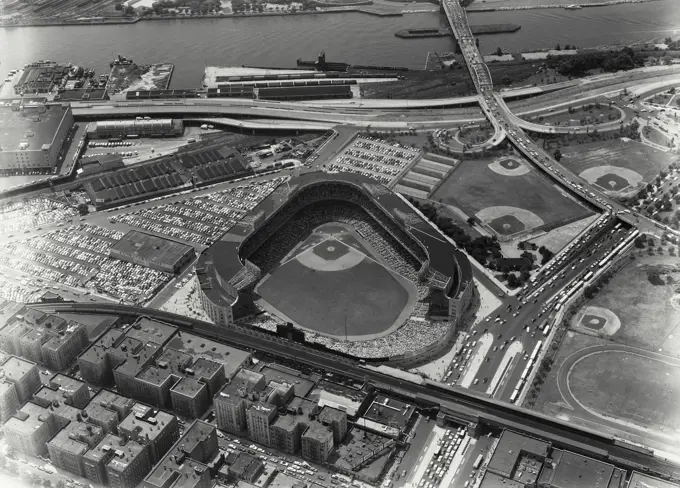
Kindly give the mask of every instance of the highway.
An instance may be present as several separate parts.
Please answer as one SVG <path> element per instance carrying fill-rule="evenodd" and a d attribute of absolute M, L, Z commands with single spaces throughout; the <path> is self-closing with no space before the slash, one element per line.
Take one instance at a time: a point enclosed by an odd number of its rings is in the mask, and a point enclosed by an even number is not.
<path fill-rule="evenodd" d="M 549 317 L 548 324 L 552 321 L 551 311 L 556 304 L 555 295 L 582 277 L 590 270 L 597 271 L 599 260 L 616 246 L 625 237 L 599 231 L 588 240 L 582 241 L 563 261 L 553 260 L 550 282 L 545 283 L 546 276 L 535 284 L 529 286 L 514 298 L 509 298 L 476 329 L 486 326 L 484 333 L 477 330 L 477 339 L 485 333 L 493 334 L 494 345 L 485 358 L 472 387 L 486 392 L 489 382 L 500 367 L 504 354 L 496 353 L 516 340 L 521 341 L 523 350 L 509 365 L 506 376 L 495 391 L 490 393 L 496 398 L 508 400 L 519 380 L 526 363 L 526 355 L 532 352 L 537 342 L 544 338 L 538 327 L 543 324 L 544 317 Z M 540 132 L 544 127 L 521 119 L 511 111 L 503 97 L 493 90 L 492 80 L 470 32 L 466 12 L 457 0 L 444 0 L 444 9 L 455 36 L 459 43 L 480 98 L 480 106 L 494 127 L 501 127 L 507 135 L 508 139 L 525 158 L 560 185 L 608 215 L 616 215 L 631 226 L 637 227 L 640 232 L 657 232 L 658 223 L 626 208 L 569 171 L 523 133 L 524 128 Z M 677 450 L 675 443 L 670 444 L 665 436 L 646 430 L 629 427 L 627 431 L 632 431 L 646 444 Z M 645 93 L 665 87 L 667 79 L 648 83 L 638 90 Z M 595 81 L 597 94 L 612 93 L 611 87 L 600 86 L 601 81 Z M 611 422 L 592 422 L 603 427 L 612 427 Z M 621 122 L 600 125 L 605 129 Z M 609 231 L 614 224 L 610 222 L 604 229 Z M 550 132 L 561 132 L 558 128 L 552 127 Z M 572 133 L 575 128 L 563 128 Z M 562 105 L 574 103 L 566 101 Z"/>
<path fill-rule="evenodd" d="M 651 473 L 666 474 L 680 479 L 680 467 L 668 461 L 614 444 L 611 436 L 597 430 L 586 428 L 526 409 L 494 400 L 468 389 L 451 387 L 434 382 L 421 380 L 417 382 L 394 376 L 372 368 L 367 368 L 353 360 L 300 345 L 248 327 L 224 327 L 174 314 L 146 308 L 112 304 L 60 303 L 44 304 L 30 305 L 45 312 L 56 313 L 114 314 L 129 317 L 147 316 L 184 329 L 191 328 L 193 333 L 215 339 L 239 347 L 262 352 L 308 365 L 322 371 L 331 372 L 358 380 L 368 381 L 377 388 L 410 397 L 421 406 L 438 406 L 442 413 L 460 421 L 478 422 L 495 427 L 505 427 L 552 441 L 553 445 L 631 468 L 640 469 L 646 466 Z"/>
<path fill-rule="evenodd" d="M 491 118 L 483 96 L 421 100 L 373 100 L 369 99 L 298 102 L 285 102 L 242 99 L 190 99 L 168 100 L 94 101 L 71 102 L 75 117 L 93 119 L 144 116 L 184 116 L 208 119 L 222 118 L 218 123 L 248 129 L 268 128 L 275 129 L 278 123 L 284 124 L 286 129 L 295 128 L 298 122 L 301 130 L 325 127 L 329 124 L 340 124 L 372 129 L 395 130 L 450 128 L 457 125 L 480 122 Z M 506 91 L 493 95 L 503 100 L 519 93 L 533 94 L 535 97 L 510 103 L 512 108 L 513 125 L 536 132 L 549 133 L 593 130 L 594 126 L 584 126 L 577 129 L 536 124 L 519 118 L 554 109 L 584 103 L 595 98 L 620 92 L 622 88 L 637 82 L 640 92 L 654 92 L 677 84 L 680 77 L 680 66 L 672 66 L 662 70 L 639 69 L 635 72 L 583 80 L 566 84 L 555 84 L 561 96 L 556 100 L 554 95 L 545 95 L 551 90 L 551 85 Z M 477 63 L 477 69 L 487 76 L 488 72 Z M 618 124 L 610 123 L 611 128 L 618 128 Z M 605 130 L 605 126 L 599 125 L 597 130 Z"/>

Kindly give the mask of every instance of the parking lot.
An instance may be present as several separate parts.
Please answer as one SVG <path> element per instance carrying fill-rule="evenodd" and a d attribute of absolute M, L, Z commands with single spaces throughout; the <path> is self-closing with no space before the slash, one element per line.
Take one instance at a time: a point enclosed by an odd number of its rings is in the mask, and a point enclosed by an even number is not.
<path fill-rule="evenodd" d="M 199 245 L 209 245 L 234 225 L 249 210 L 253 208 L 282 182 L 283 177 L 270 180 L 250 183 L 233 187 L 213 193 L 190 198 L 183 201 L 146 208 L 109 218 L 110 223 L 120 222 L 137 229 Z"/>
<path fill-rule="evenodd" d="M 57 283 L 81 290 L 84 296 L 99 292 L 124 301 L 134 303 L 148 299 L 165 283 L 170 279 L 170 275 L 138 265 L 108 257 L 110 246 L 124 235 L 123 232 L 82 224 L 76 227 L 71 227 L 49 232 L 40 236 L 13 242 L 5 245 L 0 251 L 0 268 L 7 276 L 16 277 L 18 271 L 23 277 L 21 283 L 34 284 L 38 288 L 48 288 L 51 283 Z M 19 298 L 31 292 L 17 292 Z"/>
<path fill-rule="evenodd" d="M 0 206 L 0 235 L 7 237 L 15 233 L 26 232 L 37 228 L 42 225 L 60 221 L 65 221 L 70 219 L 79 213 L 75 209 L 64 204 L 47 198 L 35 198 L 26 201 L 7 204 Z"/>
<path fill-rule="evenodd" d="M 383 184 L 388 184 L 404 171 L 407 167 L 417 160 L 420 152 L 413 148 L 396 143 L 389 143 L 379 138 L 370 136 L 366 134 L 360 134 L 330 162 L 328 168 L 332 171 L 339 171 L 355 173 L 371 177 Z"/>

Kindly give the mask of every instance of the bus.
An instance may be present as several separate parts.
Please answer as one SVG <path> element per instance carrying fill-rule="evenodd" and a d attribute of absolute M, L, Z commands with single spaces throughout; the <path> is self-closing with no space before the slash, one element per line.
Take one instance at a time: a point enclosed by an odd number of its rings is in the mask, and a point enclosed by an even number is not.
<path fill-rule="evenodd" d="M 475 470 L 479 468 L 484 458 L 483 454 L 479 454 L 473 465 L 473 469 Z M 517 391 L 516 389 L 515 391 Z"/>
<path fill-rule="evenodd" d="M 519 394 L 519 388 L 516 388 L 511 395 L 510 399 L 510 403 L 515 403 Z"/>
<path fill-rule="evenodd" d="M 585 276 L 584 275 L 583 281 L 586 282 L 591 278 L 592 278 L 593 274 L 594 274 L 593 271 L 588 271 Z"/>
<path fill-rule="evenodd" d="M 527 377 L 528 377 L 532 362 L 530 361 L 527 365 L 522 374 L 520 378 L 520 381 L 526 381 Z"/>
<path fill-rule="evenodd" d="M 543 343 L 543 341 L 538 341 L 530 357 L 530 362 L 535 362 Z M 549 325 L 545 327 L 549 328 Z"/>
<path fill-rule="evenodd" d="M 549 334 L 550 330 L 550 324 L 547 324 L 543 332 L 543 335 L 546 336 Z"/>

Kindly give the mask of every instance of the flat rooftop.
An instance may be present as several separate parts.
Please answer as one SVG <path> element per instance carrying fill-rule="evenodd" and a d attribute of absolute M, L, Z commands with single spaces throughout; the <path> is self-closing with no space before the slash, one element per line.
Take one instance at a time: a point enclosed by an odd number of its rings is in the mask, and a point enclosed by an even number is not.
<path fill-rule="evenodd" d="M 4 424 L 4 429 L 9 429 L 30 435 L 39 428 L 46 421 L 50 414 L 50 413 L 47 409 L 29 401 Z"/>
<path fill-rule="evenodd" d="M 72 422 L 59 432 L 50 440 L 48 444 L 75 455 L 83 455 L 89 449 L 89 445 L 96 445 L 96 440 L 102 436 L 102 431 L 100 427 L 82 422 Z"/>
<path fill-rule="evenodd" d="M 70 377 L 63 374 L 57 374 L 49 379 L 49 385 L 63 392 L 72 393 L 76 392 L 79 389 L 87 385 L 86 383 L 75 378 Z"/>
<path fill-rule="evenodd" d="M 414 405 L 410 404 L 382 395 L 378 395 L 369 407 L 364 415 L 364 418 L 386 425 L 397 426 L 401 429 L 405 428 L 415 409 Z"/>
<path fill-rule="evenodd" d="M 487 471 L 478 488 L 525 488 L 525 483 L 502 477 L 496 474 Z"/>
<path fill-rule="evenodd" d="M 551 485 L 554 488 L 580 488 L 584 487 L 595 488 L 607 488 L 614 469 L 613 465 L 567 451 L 564 451 L 562 456 L 555 470 Z"/>
<path fill-rule="evenodd" d="M 184 396 L 193 398 L 202 390 L 207 388 L 206 384 L 192 378 L 183 378 L 171 388 L 171 391 Z"/>
<path fill-rule="evenodd" d="M 635 471 L 631 476 L 629 483 L 628 488 L 680 488 L 680 484 L 672 483 L 667 481 L 652 477 L 642 473 Z"/>
<path fill-rule="evenodd" d="M 513 431 L 505 430 L 502 434 L 500 440 L 489 464 L 487 470 L 507 478 L 510 478 L 520 456 L 522 452 L 531 454 L 538 458 L 546 458 L 548 455 L 550 444 L 546 442 L 519 434 Z"/>
<path fill-rule="evenodd" d="M 203 357 L 222 364 L 227 378 L 232 378 L 240 369 L 246 365 L 251 356 L 249 352 L 188 333 L 182 332 L 181 336 L 176 334 L 169 342 L 167 346 L 191 355 L 196 358 Z"/>
<path fill-rule="evenodd" d="M 140 454 L 146 450 L 146 446 L 138 443 L 134 440 L 130 440 L 124 445 L 117 444 L 111 447 L 114 451 L 114 455 L 107 464 L 108 468 L 112 470 L 121 472 L 125 470 L 129 464 L 133 462 Z"/>
<path fill-rule="evenodd" d="M 133 230 L 129 232 L 121 239 L 116 243 L 111 246 L 111 252 L 119 252 L 127 256 L 131 259 L 135 259 L 158 265 L 168 265 L 172 266 L 179 261 L 188 253 L 193 252 L 193 247 L 174 241 Z"/>
<path fill-rule="evenodd" d="M 317 380 L 309 377 L 296 370 L 273 363 L 265 366 L 260 369 L 259 372 L 264 375 L 267 381 L 287 382 L 294 385 L 294 392 L 296 396 L 302 397 L 306 397 L 313 388 Z"/>
<path fill-rule="evenodd" d="M 159 410 L 155 411 L 155 415 L 150 415 L 149 408 L 140 404 L 136 404 L 132 412 L 120 422 L 119 429 L 131 432 L 137 432 L 142 437 L 147 437 L 152 440 L 164 432 L 164 427 L 170 423 L 174 418 L 171 414 Z"/>
<path fill-rule="evenodd" d="M 110 454 L 112 448 L 114 449 L 122 443 L 122 438 L 112 433 L 107 433 L 96 446 L 85 453 L 84 458 L 98 463 L 112 454 Z"/>
<path fill-rule="evenodd" d="M 27 143 L 26 151 L 41 151 L 43 145 L 52 143 L 58 129 L 68 110 L 60 105 L 45 105 L 45 111 L 39 114 L 36 110 L 16 111 L 6 106 L 0 106 L 0 147 L 4 151 L 20 151 L 20 144 Z"/>
<path fill-rule="evenodd" d="M 4 373 L 4 377 L 10 380 L 17 381 L 27 373 L 34 367 L 37 366 L 33 362 L 14 356 L 9 356 L 2 366 L 0 367 L 0 371 Z"/>
<path fill-rule="evenodd" d="M 200 462 L 182 454 L 191 453 L 200 442 L 210 435 L 217 431 L 214 426 L 196 419 L 186 430 L 173 446 L 155 466 L 145 479 L 145 485 L 161 488 L 167 486 L 188 488 L 195 486 L 198 482 L 199 478 L 195 476 L 195 469 L 202 471 L 208 468 Z M 178 478 L 173 483 L 168 482 L 173 478 Z M 180 463 L 175 461 L 180 458 L 184 461 Z"/>
<path fill-rule="evenodd" d="M 234 402 L 238 401 L 249 393 L 255 391 L 261 391 L 266 387 L 265 378 L 262 374 L 253 371 L 241 369 L 229 383 L 225 384 L 216 397 L 218 400 L 228 402 Z"/>

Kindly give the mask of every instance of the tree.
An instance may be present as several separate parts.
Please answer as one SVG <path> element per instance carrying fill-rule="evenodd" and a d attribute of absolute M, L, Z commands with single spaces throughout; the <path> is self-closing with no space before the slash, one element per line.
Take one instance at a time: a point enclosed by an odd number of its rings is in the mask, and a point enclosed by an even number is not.
<path fill-rule="evenodd" d="M 121 11 L 123 8 L 122 4 L 120 3 L 116 3 L 114 7 L 116 11 Z"/>
<path fill-rule="evenodd" d="M 559 162 L 561 160 L 562 154 L 559 148 L 557 148 L 553 154 L 555 160 Z"/>
<path fill-rule="evenodd" d="M 556 47 L 555 45 L 555 50 L 560 51 L 561 51 L 561 47 L 559 43 L 557 43 Z"/>
<path fill-rule="evenodd" d="M 498 56 L 502 56 L 503 55 L 503 51 L 502 51 L 501 47 L 498 47 L 496 51 L 496 55 Z"/>
<path fill-rule="evenodd" d="M 88 205 L 84 203 L 80 203 L 77 208 L 78 211 L 81 216 L 86 215 L 87 215 L 89 211 L 88 209 Z"/>
<path fill-rule="evenodd" d="M 129 5 L 125 7 L 124 15 L 129 16 L 134 16 L 135 14 L 135 8 L 130 5 Z"/>

